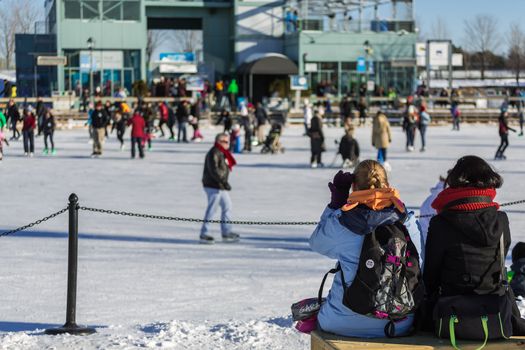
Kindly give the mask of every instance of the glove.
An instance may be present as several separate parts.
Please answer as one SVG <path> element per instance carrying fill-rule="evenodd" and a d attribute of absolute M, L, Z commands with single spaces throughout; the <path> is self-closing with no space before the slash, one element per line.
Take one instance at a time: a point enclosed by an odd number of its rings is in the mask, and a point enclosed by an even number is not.
<path fill-rule="evenodd" d="M 333 181 L 328 184 L 328 186 L 331 192 L 331 202 L 327 205 L 332 209 L 338 209 L 346 203 L 350 189 L 352 185 L 355 176 L 351 173 L 347 172 L 346 173 L 341 170 L 334 176 Z"/>

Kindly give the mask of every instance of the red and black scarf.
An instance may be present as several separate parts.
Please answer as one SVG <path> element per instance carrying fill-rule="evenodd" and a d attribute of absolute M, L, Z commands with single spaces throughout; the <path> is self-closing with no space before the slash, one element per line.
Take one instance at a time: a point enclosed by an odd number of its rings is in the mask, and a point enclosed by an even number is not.
<path fill-rule="evenodd" d="M 468 187 L 469 188 L 448 188 L 442 191 L 432 203 L 432 207 L 439 213 L 445 210 L 471 211 L 491 207 L 499 208 L 499 204 L 493 201 L 496 195 L 496 189 L 484 189 Z"/>
<path fill-rule="evenodd" d="M 218 143 L 215 143 L 215 147 L 222 153 L 225 155 L 227 164 L 231 172 L 233 168 L 237 163 L 235 159 L 229 150 L 225 149 L 223 146 Z"/>

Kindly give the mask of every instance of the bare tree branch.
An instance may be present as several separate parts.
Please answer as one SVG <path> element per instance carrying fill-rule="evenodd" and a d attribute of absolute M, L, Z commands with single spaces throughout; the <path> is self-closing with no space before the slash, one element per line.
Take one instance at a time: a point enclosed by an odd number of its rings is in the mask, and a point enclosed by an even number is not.
<path fill-rule="evenodd" d="M 465 45 L 470 51 L 479 53 L 481 68 L 481 78 L 484 79 L 485 75 L 485 71 L 488 64 L 489 57 L 489 53 L 497 50 L 500 43 L 500 37 L 498 31 L 497 21 L 493 16 L 487 15 L 479 15 L 469 20 L 465 20 L 464 24 L 466 37 L 465 40 Z"/>
<path fill-rule="evenodd" d="M 450 35 L 445 21 L 442 17 L 437 17 L 433 23 L 431 29 L 431 39 L 437 39 L 439 40 L 450 39 Z"/>
<path fill-rule="evenodd" d="M 508 48 L 509 48 L 507 65 L 516 75 L 516 81 L 519 86 L 520 74 L 521 70 L 525 68 L 525 33 L 521 28 L 519 23 L 512 23 L 509 28 L 507 36 Z"/>

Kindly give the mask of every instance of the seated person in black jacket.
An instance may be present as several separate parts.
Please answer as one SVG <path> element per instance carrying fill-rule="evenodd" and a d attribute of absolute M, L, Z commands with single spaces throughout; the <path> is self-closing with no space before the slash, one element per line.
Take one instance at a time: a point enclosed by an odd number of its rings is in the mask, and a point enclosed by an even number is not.
<path fill-rule="evenodd" d="M 505 289 L 501 281 L 501 265 L 499 250 L 499 243 L 502 234 L 504 239 L 504 253 L 507 254 L 511 241 L 508 217 L 505 212 L 499 211 L 499 204 L 493 201 L 496 195 L 496 189 L 501 187 L 503 180 L 483 159 L 475 156 L 466 156 L 459 159 L 455 166 L 449 173 L 445 183 L 445 188 L 431 204 L 438 214 L 431 219 L 429 227 L 425 253 L 423 274 L 428 300 L 425 324 L 427 328 L 431 321 L 433 305 L 439 297 L 463 295 L 485 295 L 490 294 L 505 295 Z M 521 319 L 517 305 L 513 301 L 512 323 L 513 335 L 525 334 L 524 320 Z"/>
<path fill-rule="evenodd" d="M 343 168 L 354 167 L 359 163 L 359 158 L 360 152 L 359 145 L 356 139 L 353 137 L 354 133 L 354 127 L 355 126 L 351 125 L 345 130 L 345 134 L 342 138 L 339 144 L 339 152 L 343 159 Z"/>

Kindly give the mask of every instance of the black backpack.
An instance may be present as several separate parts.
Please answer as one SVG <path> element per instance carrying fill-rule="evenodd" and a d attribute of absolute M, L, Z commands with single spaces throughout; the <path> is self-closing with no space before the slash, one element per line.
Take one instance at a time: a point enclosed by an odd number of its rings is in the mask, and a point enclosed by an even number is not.
<path fill-rule="evenodd" d="M 344 289 L 343 304 L 356 313 L 379 319 L 388 319 L 389 321 L 385 328 L 385 336 L 390 337 L 395 337 L 395 322 L 405 319 L 408 314 L 414 314 L 424 297 L 424 287 L 421 274 L 418 251 L 411 241 L 408 231 L 401 221 L 380 226 L 365 236 L 361 252 L 357 273 L 351 285 L 346 287 L 344 276 L 339 264 L 336 269 L 330 270 L 325 276 L 323 283 L 329 273 L 341 272 L 342 284 Z M 321 285 L 320 296 L 322 293 L 323 284 Z"/>

